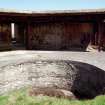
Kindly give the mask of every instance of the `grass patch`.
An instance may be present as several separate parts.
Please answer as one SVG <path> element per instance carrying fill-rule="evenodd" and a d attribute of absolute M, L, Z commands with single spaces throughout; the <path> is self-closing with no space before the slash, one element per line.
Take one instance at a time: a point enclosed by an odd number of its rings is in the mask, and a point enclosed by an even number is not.
<path fill-rule="evenodd" d="M 1 95 L 0 98 L 0 105 L 105 105 L 105 96 L 103 95 L 104 96 L 99 96 L 92 100 L 73 100 L 61 99 L 53 97 L 43 96 L 42 97 L 40 96 L 34 97 L 33 95 L 33 97 L 28 95 L 27 89 L 19 89 L 21 90 L 14 91 L 5 95 Z"/>

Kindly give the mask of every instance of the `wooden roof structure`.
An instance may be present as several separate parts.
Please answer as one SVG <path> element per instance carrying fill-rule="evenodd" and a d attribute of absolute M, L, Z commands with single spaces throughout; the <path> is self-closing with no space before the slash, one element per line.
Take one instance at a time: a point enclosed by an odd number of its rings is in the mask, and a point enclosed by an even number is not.
<path fill-rule="evenodd" d="M 105 9 L 91 9 L 75 10 L 58 10 L 42 11 L 31 11 L 23 10 L 25 11 L 12 10 L 4 9 L 0 9 L 0 22 L 28 22 L 26 21 L 31 22 L 55 22 L 53 21 L 57 22 L 61 21 L 60 22 L 65 20 L 73 22 L 75 21 L 75 22 L 77 21 L 84 22 L 88 21 L 87 22 L 91 21 L 89 22 L 97 21 L 101 21 L 105 20 L 104 17 L 105 19 Z"/>
<path fill-rule="evenodd" d="M 2 9 L 1 7 L 0 11 L 0 15 L 8 14 L 7 15 L 9 14 L 14 16 L 15 15 L 24 16 L 22 15 L 33 16 L 44 16 L 48 15 L 46 16 L 51 15 L 65 15 L 69 14 L 70 15 L 74 15 L 89 14 L 105 14 L 105 8 L 101 9 L 88 9 L 74 10 L 55 10 L 41 11 L 36 11 L 22 10 L 23 11 L 18 10 L 8 9 Z"/>

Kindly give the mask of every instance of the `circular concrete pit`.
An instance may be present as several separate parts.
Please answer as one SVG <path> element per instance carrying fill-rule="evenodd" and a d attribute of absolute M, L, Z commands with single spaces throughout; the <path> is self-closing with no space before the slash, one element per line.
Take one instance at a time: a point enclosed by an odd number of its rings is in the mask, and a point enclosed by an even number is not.
<path fill-rule="evenodd" d="M 9 59 L 10 61 L 9 61 L 10 63 L 5 63 L 5 62 L 1 65 L 0 66 L 0 91 L 1 95 L 2 93 L 10 91 L 14 89 L 18 89 L 25 86 L 31 86 L 35 88 L 52 89 L 59 89 L 69 91 L 73 93 L 77 98 L 93 98 L 98 95 L 103 94 L 105 93 L 105 71 L 104 71 L 101 69 L 91 65 L 84 63 L 75 61 L 67 60 L 40 60 L 32 59 L 30 56 L 30 59 L 26 60 L 21 61 L 23 62 L 18 62 L 15 60 L 17 62 L 11 62 L 11 59 Z M 8 57 L 11 58 L 11 56 Z M 24 57 L 26 57 L 25 55 Z M 18 60 L 18 57 L 17 58 Z"/>

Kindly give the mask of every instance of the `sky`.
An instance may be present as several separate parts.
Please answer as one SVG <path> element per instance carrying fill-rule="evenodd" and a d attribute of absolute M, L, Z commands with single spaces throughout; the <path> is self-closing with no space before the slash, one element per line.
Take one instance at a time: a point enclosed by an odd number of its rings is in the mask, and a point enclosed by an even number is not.
<path fill-rule="evenodd" d="M 32 11 L 41 10 L 70 10 L 85 9 L 94 9 L 105 8 L 105 0 L 0 0 L 0 8 L 9 9 L 24 10 L 34 10 Z"/>

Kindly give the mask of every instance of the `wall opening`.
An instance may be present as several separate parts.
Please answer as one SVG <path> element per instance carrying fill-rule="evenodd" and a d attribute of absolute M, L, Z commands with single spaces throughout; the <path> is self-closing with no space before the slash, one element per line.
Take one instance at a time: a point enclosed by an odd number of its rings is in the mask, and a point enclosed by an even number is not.
<path fill-rule="evenodd" d="M 15 37 L 15 30 L 14 26 L 15 28 L 15 23 L 11 23 L 11 36 L 13 40 Z"/>
<path fill-rule="evenodd" d="M 24 40 L 25 40 L 23 36 L 24 29 L 22 28 L 23 29 L 20 28 L 21 24 L 18 25 L 17 23 L 11 23 L 11 37 L 12 49 L 15 50 L 20 50 L 25 49 Z M 22 33 L 22 34 L 21 35 L 21 33 Z"/>
<path fill-rule="evenodd" d="M 16 42 L 16 38 L 15 29 L 15 23 L 11 23 L 11 42 L 13 46 Z"/>

